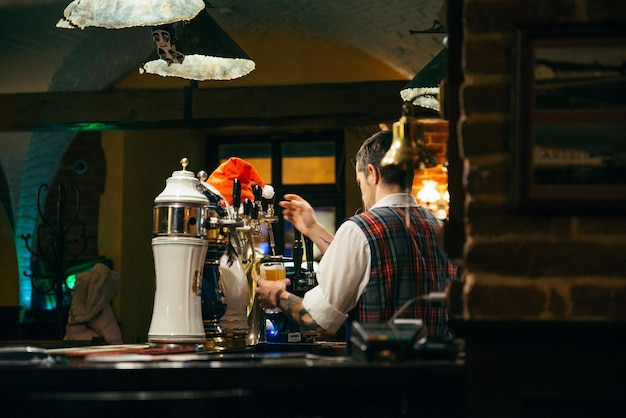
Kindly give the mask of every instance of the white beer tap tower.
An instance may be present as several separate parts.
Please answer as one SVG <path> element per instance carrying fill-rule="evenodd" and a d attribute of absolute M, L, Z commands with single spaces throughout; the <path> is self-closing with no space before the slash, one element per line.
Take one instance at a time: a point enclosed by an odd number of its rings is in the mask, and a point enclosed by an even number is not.
<path fill-rule="evenodd" d="M 191 171 L 187 171 L 188 160 L 184 157 L 181 161 L 182 170 L 173 172 L 171 177 L 167 179 L 165 189 L 155 198 L 153 212 L 153 234 L 152 245 L 156 278 L 156 287 L 152 319 L 148 334 L 148 342 L 154 346 L 163 346 L 192 345 L 202 350 L 206 338 L 203 323 L 201 307 L 201 287 L 203 267 L 207 250 L 204 226 L 205 209 L 209 200 L 198 189 L 199 181 Z"/>

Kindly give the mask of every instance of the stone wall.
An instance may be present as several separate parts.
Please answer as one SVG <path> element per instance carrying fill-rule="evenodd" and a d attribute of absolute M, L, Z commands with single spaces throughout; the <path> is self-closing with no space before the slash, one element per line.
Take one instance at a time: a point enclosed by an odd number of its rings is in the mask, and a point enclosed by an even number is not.
<path fill-rule="evenodd" d="M 626 3 L 617 0 L 464 0 L 464 87 L 460 96 L 464 107 L 460 131 L 465 157 L 469 166 L 467 181 L 467 237 L 464 276 L 463 305 L 463 317 L 467 319 L 586 320 L 626 320 L 626 216 L 517 214 L 511 211 L 509 205 L 512 166 L 516 57 L 515 59 L 516 28 L 521 24 L 552 24 L 556 26 L 563 23 L 626 21 Z"/>

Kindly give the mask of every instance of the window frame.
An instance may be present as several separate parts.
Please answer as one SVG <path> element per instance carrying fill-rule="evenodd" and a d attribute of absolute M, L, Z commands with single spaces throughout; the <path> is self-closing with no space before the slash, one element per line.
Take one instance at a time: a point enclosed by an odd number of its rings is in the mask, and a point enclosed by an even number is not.
<path fill-rule="evenodd" d="M 223 144 L 233 145 L 239 143 L 243 144 L 256 143 L 269 143 L 271 147 L 271 168 L 272 184 L 276 193 L 276 202 L 282 199 L 284 193 L 292 193 L 299 194 L 314 207 L 335 207 L 335 231 L 345 219 L 346 201 L 345 166 L 345 139 L 343 130 L 330 130 L 321 132 L 243 134 L 235 135 L 216 134 L 207 136 L 206 162 L 210 173 L 220 165 L 219 148 Z M 335 184 L 305 185 L 292 184 L 284 186 L 282 182 L 282 144 L 289 142 L 313 142 L 316 141 L 334 142 L 335 148 Z M 281 216 L 280 209 L 277 205 L 276 211 L 279 221 L 273 227 L 276 250 L 284 254 L 285 248 L 285 240 L 284 221 Z"/>

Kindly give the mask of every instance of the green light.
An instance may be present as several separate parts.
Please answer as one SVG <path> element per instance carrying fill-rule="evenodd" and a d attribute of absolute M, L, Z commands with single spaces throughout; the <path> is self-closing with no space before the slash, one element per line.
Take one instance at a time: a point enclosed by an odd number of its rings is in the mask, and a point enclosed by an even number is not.
<path fill-rule="evenodd" d="M 74 287 L 76 282 L 76 276 L 77 275 L 73 274 L 69 276 L 68 276 L 65 281 L 67 286 L 70 290 L 73 290 Z"/>

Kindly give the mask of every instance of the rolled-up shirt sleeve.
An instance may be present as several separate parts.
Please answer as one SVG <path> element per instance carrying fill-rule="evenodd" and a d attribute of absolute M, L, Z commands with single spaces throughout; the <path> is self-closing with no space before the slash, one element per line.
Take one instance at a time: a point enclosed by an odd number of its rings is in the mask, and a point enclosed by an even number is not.
<path fill-rule="evenodd" d="M 304 294 L 303 305 L 318 325 L 330 332 L 336 332 L 347 318 L 347 313 L 355 307 L 369 280 L 371 255 L 367 239 L 359 227 L 353 221 L 346 221 L 340 226 L 333 240 L 319 263 L 316 273 L 318 285 Z"/>

